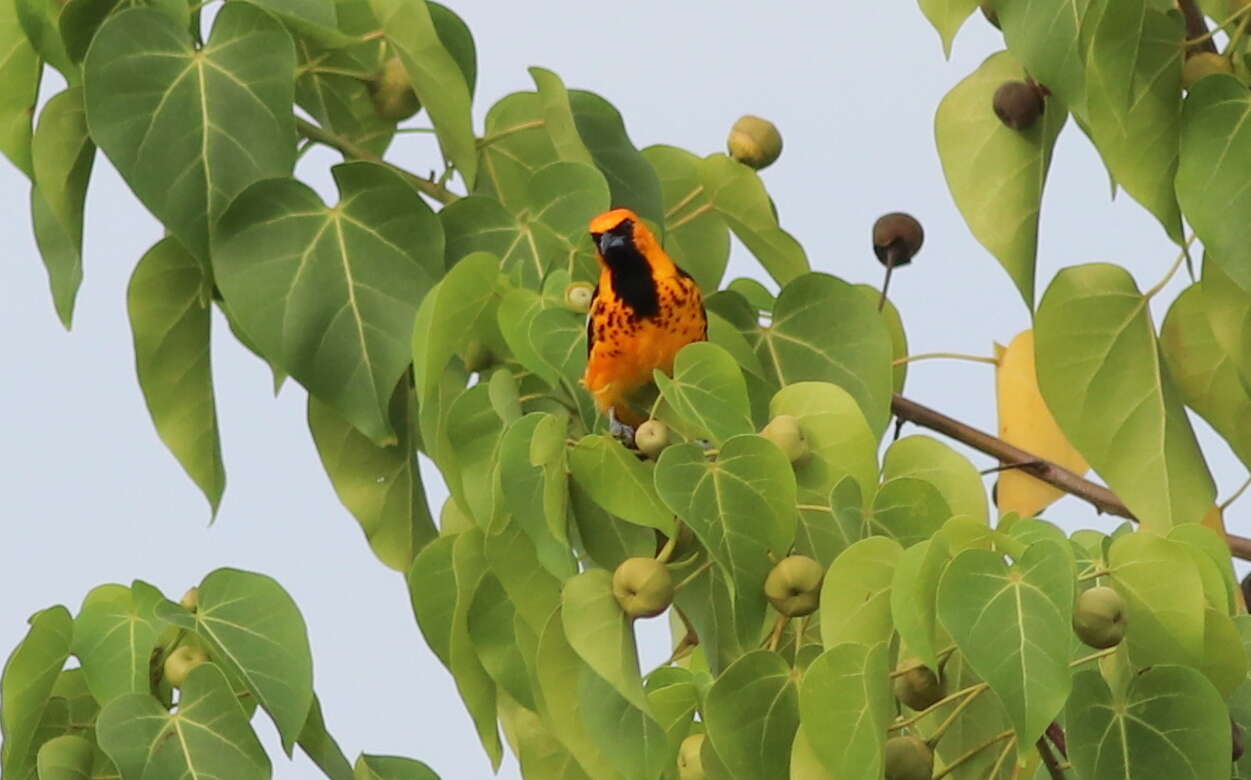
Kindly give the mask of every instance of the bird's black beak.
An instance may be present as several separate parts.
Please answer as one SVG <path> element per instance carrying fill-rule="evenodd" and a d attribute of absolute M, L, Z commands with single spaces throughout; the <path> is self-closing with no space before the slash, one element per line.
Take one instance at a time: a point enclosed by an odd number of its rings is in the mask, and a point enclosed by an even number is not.
<path fill-rule="evenodd" d="M 627 246 L 628 238 L 622 234 L 614 232 L 606 232 L 601 234 L 598 240 L 598 247 L 601 255 L 607 256 L 614 250 Z"/>

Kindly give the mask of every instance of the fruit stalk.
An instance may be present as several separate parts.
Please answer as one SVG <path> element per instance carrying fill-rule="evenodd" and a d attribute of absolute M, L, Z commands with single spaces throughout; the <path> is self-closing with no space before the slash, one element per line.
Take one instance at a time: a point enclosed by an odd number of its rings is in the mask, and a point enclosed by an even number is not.
<path fill-rule="evenodd" d="M 1203 13 L 1199 8 L 1195 0 L 1178 0 L 1178 6 L 1184 16 L 1186 29 L 1186 37 L 1190 39 L 1203 38 L 1188 48 L 1191 53 L 1200 52 L 1206 52 L 1217 53 L 1216 44 L 1208 34 L 1208 26 Z"/>
<path fill-rule="evenodd" d="M 962 754 L 947 765 L 938 774 L 934 775 L 933 780 L 938 780 L 949 775 L 962 764 L 967 762 L 984 749 L 1006 739 L 1015 739 L 1014 731 L 1010 730 L 1005 730 L 991 737 Z"/>

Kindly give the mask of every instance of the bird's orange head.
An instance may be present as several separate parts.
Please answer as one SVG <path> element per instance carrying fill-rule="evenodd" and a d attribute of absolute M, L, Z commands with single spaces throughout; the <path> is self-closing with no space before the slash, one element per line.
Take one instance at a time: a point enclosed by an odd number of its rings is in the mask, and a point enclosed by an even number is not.
<path fill-rule="evenodd" d="M 591 220 L 589 229 L 602 265 L 609 269 L 621 271 L 650 266 L 654 269 L 659 262 L 670 262 L 651 231 L 635 212 L 622 207 L 603 213 Z"/>

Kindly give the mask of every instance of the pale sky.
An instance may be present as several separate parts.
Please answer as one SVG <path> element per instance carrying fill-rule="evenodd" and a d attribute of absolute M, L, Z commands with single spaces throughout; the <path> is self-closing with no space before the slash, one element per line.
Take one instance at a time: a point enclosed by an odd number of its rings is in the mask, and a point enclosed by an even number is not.
<path fill-rule="evenodd" d="M 309 626 L 317 686 L 329 728 L 352 760 L 361 751 L 419 757 L 448 779 L 488 777 L 491 770 L 449 676 L 425 645 L 413 619 L 402 577 L 378 563 L 325 477 L 305 424 L 305 392 L 292 381 L 273 399 L 268 368 L 231 339 L 220 318 L 215 318 L 213 359 L 228 484 L 219 516 L 211 528 L 206 502 L 156 437 L 135 379 L 124 291 L 135 262 L 163 233 L 100 155 L 86 208 L 85 279 L 70 334 L 57 321 L 29 225 L 28 182 L 5 160 L 0 160 L 0 231 L 6 256 L 0 268 L 0 345 L 8 369 L 0 387 L 7 455 L 0 476 L 5 503 L 0 540 L 0 654 L 8 656 L 34 611 L 59 602 L 76 612 L 86 591 L 98 584 L 145 578 L 174 599 L 215 567 L 230 566 L 269 573 L 294 596 Z M 702 154 L 723 150 L 728 128 L 741 113 L 761 114 L 777 123 L 786 141 L 782 159 L 763 174 L 785 227 L 804 244 L 814 268 L 855 282 L 880 283 L 881 269 L 870 252 L 869 227 L 884 211 L 909 210 L 926 226 L 925 248 L 892 282 L 892 297 L 902 312 L 912 352 L 949 351 L 986 355 L 1029 325 L 1028 314 L 1007 276 L 969 234 L 946 189 L 933 140 L 933 113 L 945 93 L 1003 43 L 977 13 L 956 40 L 952 61 L 945 62 L 937 35 L 912 2 L 763 4 L 700 0 L 591 5 L 573 0 L 509 3 L 473 0 L 450 5 L 467 20 L 478 46 L 477 128 L 491 103 L 513 91 L 534 89 L 525 68 L 537 64 L 558 72 L 569 86 L 597 91 L 621 109 L 635 145 L 674 144 Z M 1057 146 L 1043 210 L 1037 290 L 1062 266 L 1106 260 L 1126 265 L 1145 289 L 1160 278 L 1177 254 L 1153 219 L 1126 196 L 1110 202 L 1106 176 L 1090 143 L 1069 123 Z M 986 430 L 995 430 L 993 368 L 982 364 L 929 361 L 912 366 L 906 395 Z M 1195 422 L 1222 498 L 1238 488 L 1247 472 L 1198 418 Z M 255 721 L 281 779 L 315 777 L 318 772 L 299 752 L 292 763 L 281 756 L 272 727 L 262 713 Z M 1116 522 L 1067 497 L 1046 514 L 1069 528 L 1114 529 Z M 398 139 L 389 158 L 422 174 L 433 166 L 427 136 L 409 135 Z M 306 155 L 297 173 L 334 200 L 326 168 L 338 156 L 322 152 Z M 650 666 L 665 656 L 662 621 L 651 621 L 642 653 Z M 1250 497 L 1226 515 L 1231 532 L 1251 533 Z M 1153 303 L 1157 324 L 1186 277 L 1181 273 Z M 738 246 L 728 276 L 763 274 Z M 436 511 L 446 494 L 427 469 L 428 491 Z M 516 763 L 508 757 L 499 776 L 518 777 Z M 977 453 L 979 469 L 995 465 Z M 45 98 L 60 88 L 45 81 Z"/>

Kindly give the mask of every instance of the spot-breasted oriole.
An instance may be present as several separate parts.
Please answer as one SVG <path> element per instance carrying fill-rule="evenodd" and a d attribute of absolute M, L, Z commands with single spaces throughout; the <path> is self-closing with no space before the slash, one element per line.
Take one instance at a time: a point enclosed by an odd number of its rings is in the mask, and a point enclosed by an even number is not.
<path fill-rule="evenodd" d="M 634 428 L 647 418 L 630 405 L 633 395 L 651 381 L 655 368 L 671 374 L 676 353 L 687 344 L 707 338 L 707 320 L 700 289 L 693 278 L 674 263 L 639 216 L 627 209 L 616 209 L 597 216 L 590 223 L 590 234 L 596 246 L 601 272 L 589 312 L 587 324 L 588 363 L 583 382 L 602 411 L 610 412 L 616 421 Z"/>

